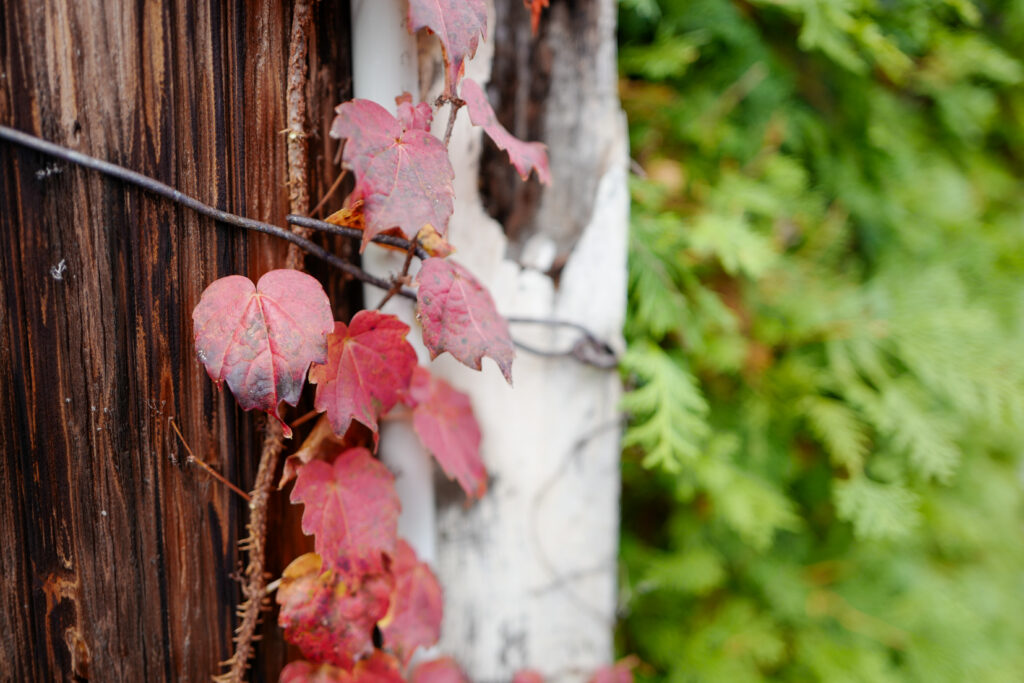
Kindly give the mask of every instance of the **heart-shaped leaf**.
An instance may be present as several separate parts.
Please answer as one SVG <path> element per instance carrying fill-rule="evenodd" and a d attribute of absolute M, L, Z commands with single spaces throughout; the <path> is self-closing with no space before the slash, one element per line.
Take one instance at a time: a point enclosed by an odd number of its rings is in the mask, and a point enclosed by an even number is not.
<path fill-rule="evenodd" d="M 278 407 L 281 400 L 293 406 L 298 402 L 310 362 L 324 362 L 327 352 L 326 336 L 334 326 L 330 303 L 320 283 L 309 275 L 296 270 L 273 270 L 262 276 L 256 286 L 244 276 L 230 276 L 214 281 L 204 292 L 193 312 L 195 348 L 209 375 L 218 385 L 225 381 L 243 410 L 261 409 L 279 420 Z M 284 425 L 286 438 L 291 436 L 291 429 Z"/>
<path fill-rule="evenodd" d="M 438 258 L 429 258 L 424 261 L 416 279 L 419 285 L 417 296 L 419 319 L 423 327 L 423 340 L 433 358 L 448 350 L 457 360 L 479 371 L 483 356 L 489 356 L 497 363 L 507 381 L 511 384 L 511 364 L 516 354 L 506 321 L 497 311 L 490 293 L 463 267 L 453 262 Z"/>
<path fill-rule="evenodd" d="M 487 473 L 479 454 L 481 433 L 467 395 L 458 391 L 445 381 L 434 376 L 424 368 L 417 366 L 414 370 L 406 401 L 413 409 L 413 426 L 422 443 L 433 455 L 449 478 L 457 480 L 469 497 L 480 498 L 487 490 Z"/>
<path fill-rule="evenodd" d="M 394 488 L 394 475 L 364 448 L 352 448 L 340 454 L 332 464 L 316 459 L 300 467 L 291 496 L 292 503 L 303 502 L 302 528 L 305 533 L 315 535 L 315 548 L 327 567 L 348 576 L 383 572 L 385 555 L 393 557 L 397 538 L 397 525 L 400 503 Z"/>
<path fill-rule="evenodd" d="M 310 372 L 310 382 L 316 384 L 315 409 L 326 412 L 336 435 L 344 436 L 352 420 L 357 420 L 372 430 L 376 442 L 378 417 L 393 407 L 408 387 L 417 360 L 415 352 L 405 338 L 410 328 L 392 315 L 363 310 L 357 313 L 349 325 L 339 322 L 327 339 L 327 358 L 323 364 L 314 364 Z"/>

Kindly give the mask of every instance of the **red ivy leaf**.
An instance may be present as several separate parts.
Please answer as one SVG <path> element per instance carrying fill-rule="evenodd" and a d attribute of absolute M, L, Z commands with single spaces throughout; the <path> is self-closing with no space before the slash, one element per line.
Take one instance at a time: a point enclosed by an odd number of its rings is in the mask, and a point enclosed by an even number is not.
<path fill-rule="evenodd" d="M 292 503 L 302 502 L 305 507 L 302 518 L 302 529 L 307 534 L 315 534 L 315 548 L 327 567 L 347 575 L 381 572 L 384 564 L 383 555 L 394 555 L 397 536 L 397 525 L 400 503 L 394 488 L 394 477 L 384 464 L 373 458 L 365 448 L 353 448 L 344 452 L 331 464 L 316 459 L 300 467 L 291 496 Z"/>
<path fill-rule="evenodd" d="M 361 201 L 365 225 L 362 248 L 377 234 L 397 226 L 407 238 L 412 238 L 427 224 L 443 235 L 446 231 L 453 208 L 453 170 L 444 144 L 426 130 L 420 128 L 423 111 L 411 107 L 402 115 L 406 125 L 379 105 L 369 100 L 353 100 L 338 106 L 331 131 L 333 137 L 346 139 L 343 157 L 345 164 L 353 170 L 356 185 L 348 200 L 350 206 Z"/>
<path fill-rule="evenodd" d="M 437 460 L 449 478 L 457 480 L 469 497 L 481 498 L 487 489 L 487 473 L 479 454 L 481 434 L 467 395 L 458 391 L 445 381 L 432 375 L 424 368 L 417 366 L 414 370 L 408 394 L 408 403 L 413 407 L 413 426 L 421 441 Z"/>
<path fill-rule="evenodd" d="M 204 364 L 211 379 L 219 385 L 225 380 L 243 410 L 261 409 L 279 420 L 278 407 L 281 400 L 294 406 L 298 401 L 310 363 L 326 360 L 326 336 L 333 327 L 333 317 L 329 301 L 320 283 L 312 277 L 299 271 L 282 269 L 264 273 L 256 286 L 246 277 L 234 275 L 216 280 L 204 292 L 193 312 L 195 347 L 199 358 Z M 291 438 L 291 429 L 284 424 L 285 436 Z"/>
<path fill-rule="evenodd" d="M 465 79 L 462 85 L 461 94 L 467 105 L 470 118 L 473 124 L 483 127 L 488 135 L 499 148 L 507 151 L 510 160 L 524 181 L 529 177 L 531 169 L 536 170 L 540 182 L 550 185 L 551 179 L 545 144 L 538 142 L 524 142 L 513 136 L 498 120 L 481 86 L 471 79 Z"/>
<path fill-rule="evenodd" d="M 524 4 L 531 14 L 531 29 L 534 36 L 537 34 L 541 15 L 543 9 L 549 6 L 549 0 L 524 0 Z"/>
<path fill-rule="evenodd" d="M 282 671 L 279 683 L 404 683 L 397 660 L 393 657 L 378 650 L 371 656 L 356 663 L 354 669 L 350 671 L 329 665 L 319 665 L 304 661 L 291 662 Z"/>
<path fill-rule="evenodd" d="M 487 8 L 485 0 L 409 0 L 408 27 L 410 32 L 414 33 L 422 28 L 427 28 L 438 36 L 442 47 L 445 65 L 445 95 L 454 96 L 457 90 L 457 84 L 464 70 L 464 63 L 466 59 L 473 56 L 477 48 L 480 38 L 485 36 L 487 25 Z"/>
<path fill-rule="evenodd" d="M 534 670 L 526 669 L 517 672 L 514 677 L 512 683 L 544 683 L 544 678 L 540 673 Z"/>
<path fill-rule="evenodd" d="M 397 109 L 397 117 L 405 129 L 419 129 L 429 132 L 433 116 L 433 111 L 428 103 L 424 102 L 414 105 L 412 103 L 412 95 L 405 91 L 403 94 L 395 98 Z"/>
<path fill-rule="evenodd" d="M 411 683 L 469 683 L 468 679 L 455 660 L 450 657 L 444 657 L 419 664 L 414 670 L 410 679 Z"/>
<path fill-rule="evenodd" d="M 489 356 L 497 363 L 507 381 L 511 384 L 511 365 L 515 352 L 506 321 L 498 314 L 489 292 L 463 267 L 453 262 L 437 258 L 428 258 L 423 263 L 418 275 L 418 315 L 423 327 L 423 339 L 433 358 L 447 351 L 467 366 L 480 370 L 483 355 Z"/>
<path fill-rule="evenodd" d="M 307 661 L 297 660 L 287 664 L 281 672 L 278 683 L 348 683 L 351 679 L 351 674 L 344 669 L 327 664 L 315 664 Z"/>
<path fill-rule="evenodd" d="M 284 571 L 276 599 L 281 608 L 278 618 L 279 624 L 285 631 L 285 639 L 298 646 L 304 656 L 319 662 L 326 662 L 349 669 L 356 659 L 373 650 L 372 633 L 374 625 L 387 613 L 395 579 L 389 575 L 366 575 L 355 577 L 344 577 L 331 570 L 321 573 L 322 563 L 321 557 L 314 553 L 307 553 L 295 559 Z"/>
<path fill-rule="evenodd" d="M 428 565 L 418 560 L 414 551 L 404 540 L 399 539 L 393 569 L 395 588 L 388 613 L 379 623 L 386 645 L 394 651 L 403 664 L 407 664 L 416 648 L 433 646 L 439 639 L 443 610 L 442 590 L 438 581 Z"/>
<path fill-rule="evenodd" d="M 353 673 L 353 683 L 405 683 L 405 679 L 401 675 L 399 663 L 396 658 L 377 649 L 372 656 L 357 663 Z"/>
<path fill-rule="evenodd" d="M 316 384 L 315 407 L 318 411 L 326 411 L 335 433 L 343 437 L 354 418 L 373 431 L 375 444 L 378 436 L 377 427 L 378 417 L 392 408 L 409 385 L 413 369 L 417 362 L 416 353 L 405 338 L 410 328 L 392 315 L 363 310 L 357 313 L 348 326 L 340 322 L 335 324 L 334 331 L 327 339 L 327 357 L 324 364 L 314 364 L 309 374 L 310 383 Z"/>

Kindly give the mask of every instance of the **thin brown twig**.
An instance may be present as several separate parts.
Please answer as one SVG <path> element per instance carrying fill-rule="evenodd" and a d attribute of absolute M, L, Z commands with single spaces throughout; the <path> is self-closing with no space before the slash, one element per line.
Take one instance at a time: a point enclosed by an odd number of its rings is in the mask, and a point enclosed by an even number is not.
<path fill-rule="evenodd" d="M 393 279 L 392 285 L 386 293 L 378 305 L 376 310 L 381 310 L 386 303 L 395 295 L 401 292 L 404 286 L 408 281 L 408 273 L 413 257 L 417 252 L 418 241 L 414 239 L 410 243 L 402 268 L 398 276 Z"/>
<path fill-rule="evenodd" d="M 236 486 L 225 477 L 213 469 L 206 463 L 194 454 L 177 425 L 173 417 L 169 417 L 168 420 L 183 446 L 188 454 L 187 463 L 193 463 L 198 465 L 215 479 L 246 500 L 251 502 L 251 496 Z"/>
<path fill-rule="evenodd" d="M 315 418 L 322 413 L 320 412 L 322 411 L 312 410 L 296 419 L 291 421 L 290 425 L 293 430 L 298 427 Z"/>
<path fill-rule="evenodd" d="M 323 207 L 333 194 L 341 185 L 347 174 L 347 169 L 343 168 L 340 173 L 331 186 L 322 197 L 314 208 L 309 213 L 310 217 L 316 217 Z"/>

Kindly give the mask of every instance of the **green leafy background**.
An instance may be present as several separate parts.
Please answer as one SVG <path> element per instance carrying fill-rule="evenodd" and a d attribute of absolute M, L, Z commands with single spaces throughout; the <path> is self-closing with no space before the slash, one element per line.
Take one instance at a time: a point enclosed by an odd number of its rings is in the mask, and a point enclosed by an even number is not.
<path fill-rule="evenodd" d="M 633 157 L 641 169 L 634 177 L 627 354 L 622 366 L 630 424 L 625 435 L 620 650 L 639 656 L 638 679 L 671 681 L 984 682 L 1024 680 L 1024 127 L 1024 1 L 918 0 L 623 0 L 620 5 L 621 95 L 629 116 Z"/>

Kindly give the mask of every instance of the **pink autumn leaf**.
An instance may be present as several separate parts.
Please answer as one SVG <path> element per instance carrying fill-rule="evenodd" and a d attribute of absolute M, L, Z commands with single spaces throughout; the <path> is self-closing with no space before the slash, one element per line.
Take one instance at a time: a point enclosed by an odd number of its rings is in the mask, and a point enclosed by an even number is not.
<path fill-rule="evenodd" d="M 385 564 L 384 556 L 394 556 L 397 537 L 397 525 L 400 503 L 394 488 L 394 475 L 378 460 L 374 459 L 365 448 L 352 448 L 340 454 L 332 464 L 317 459 L 300 467 L 291 496 L 292 503 L 303 503 L 302 528 L 305 533 L 315 535 L 315 548 L 327 568 L 336 570 L 345 575 L 381 572 Z"/>
<path fill-rule="evenodd" d="M 525 669 L 517 672 L 514 676 L 512 683 L 544 683 L 544 678 L 537 670 Z"/>
<path fill-rule="evenodd" d="M 285 569 L 275 598 L 280 607 L 278 623 L 285 631 L 285 639 L 298 647 L 306 657 L 318 662 L 326 662 L 345 668 L 351 668 L 356 659 L 370 653 L 373 649 L 372 636 L 373 627 L 389 610 L 389 599 L 394 587 L 394 577 L 388 574 L 374 574 L 354 576 L 343 576 L 331 570 L 323 571 L 320 555 L 308 553 L 297 558 Z"/>
<path fill-rule="evenodd" d="M 397 660 L 392 656 L 377 650 L 369 657 L 359 660 L 351 670 L 347 670 L 329 665 L 320 665 L 302 661 L 290 662 L 281 673 L 280 683 L 404 683 L 405 680 L 401 674 Z"/>
<path fill-rule="evenodd" d="M 415 352 L 405 338 L 410 328 L 392 315 L 364 310 L 356 314 L 349 325 L 338 322 L 327 339 L 327 359 L 321 364 L 314 364 L 310 372 L 309 381 L 317 386 L 314 404 L 317 411 L 325 411 L 337 436 L 344 436 L 353 418 L 369 428 L 377 440 L 377 421 L 380 415 L 391 409 L 407 389 L 417 360 Z"/>
<path fill-rule="evenodd" d="M 473 56 L 479 43 L 480 38 L 485 36 L 487 27 L 487 8 L 485 0 L 409 0 L 408 27 L 410 32 L 414 33 L 422 28 L 427 28 L 437 36 L 442 47 L 445 66 L 445 95 L 454 96 L 457 91 L 457 84 L 464 71 L 465 60 Z"/>
<path fill-rule="evenodd" d="M 210 377 L 218 384 L 226 382 L 243 410 L 260 409 L 280 420 L 278 409 L 281 400 L 293 406 L 298 402 L 310 362 L 324 362 L 327 351 L 326 336 L 334 326 L 330 303 L 320 283 L 312 277 L 298 270 L 273 270 L 262 276 L 256 286 L 244 276 L 230 276 L 214 281 L 204 292 L 193 312 L 195 348 Z M 285 436 L 291 438 L 291 430 L 284 424 Z"/>
<path fill-rule="evenodd" d="M 550 185 L 551 179 L 545 144 L 537 142 L 524 142 L 513 136 L 498 120 L 481 86 L 471 79 L 465 79 L 462 85 L 462 97 L 466 102 L 472 123 L 482 127 L 498 148 L 507 151 L 511 161 L 524 181 L 529 177 L 531 169 L 536 170 L 540 182 Z"/>
<path fill-rule="evenodd" d="M 345 669 L 328 664 L 318 664 L 307 661 L 297 660 L 289 663 L 282 669 L 279 679 L 279 683 L 349 683 L 352 675 Z"/>
<path fill-rule="evenodd" d="M 472 410 L 469 397 L 453 388 L 444 380 L 433 376 L 428 370 L 418 366 L 414 369 L 407 400 L 413 409 L 413 427 L 423 444 L 434 456 L 449 478 L 456 479 L 469 497 L 480 498 L 487 490 L 487 473 L 480 457 L 481 432 Z"/>
<path fill-rule="evenodd" d="M 420 561 L 411 547 L 403 540 L 399 538 L 392 571 L 395 579 L 395 587 L 388 613 L 379 624 L 387 647 L 395 653 L 403 664 L 407 664 L 417 647 L 430 647 L 439 640 L 443 609 L 443 600 L 440 584 L 428 565 Z"/>
<path fill-rule="evenodd" d="M 429 132 L 433 116 L 433 111 L 428 103 L 424 102 L 414 105 L 412 102 L 412 95 L 405 91 L 403 94 L 395 98 L 397 109 L 397 117 L 405 129 L 419 129 Z"/>
<path fill-rule="evenodd" d="M 450 657 L 442 657 L 440 658 L 419 664 L 414 670 L 410 679 L 410 683 L 468 683 L 468 679 L 455 660 Z"/>
<path fill-rule="evenodd" d="M 467 366 L 480 370 L 483 356 L 489 356 L 497 363 L 507 381 L 511 384 L 511 366 L 515 352 L 506 321 L 498 313 L 489 292 L 463 267 L 453 262 L 438 258 L 429 258 L 424 261 L 416 279 L 419 285 L 417 294 L 418 316 L 423 328 L 423 340 L 433 358 L 446 351 Z"/>
<path fill-rule="evenodd" d="M 399 228 L 406 237 L 412 239 L 424 226 L 431 225 L 439 234 L 444 235 L 453 209 L 453 170 L 444 144 L 422 127 L 424 111 L 410 107 L 399 121 L 380 105 L 368 100 L 354 100 L 339 105 L 331 130 L 331 136 L 346 139 L 343 155 L 344 164 L 354 172 L 356 184 L 348 200 L 350 206 L 360 202 L 365 223 L 362 248 L 376 235 L 392 228 Z"/>
<path fill-rule="evenodd" d="M 399 663 L 395 657 L 377 649 L 369 658 L 358 661 L 352 673 L 352 683 L 406 683 L 401 673 Z"/>

